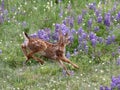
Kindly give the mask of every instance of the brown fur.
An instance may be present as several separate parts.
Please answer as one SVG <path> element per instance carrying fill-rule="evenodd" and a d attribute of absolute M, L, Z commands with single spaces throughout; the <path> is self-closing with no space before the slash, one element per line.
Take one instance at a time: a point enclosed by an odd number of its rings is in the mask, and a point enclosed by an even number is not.
<path fill-rule="evenodd" d="M 67 74 L 70 75 L 70 74 L 67 69 L 65 65 L 62 63 L 65 62 L 69 63 L 76 68 L 80 68 L 75 64 L 70 61 L 70 60 L 65 57 L 65 48 L 68 43 L 68 36 L 65 35 L 64 37 L 61 33 L 62 32 L 59 32 L 60 34 L 58 42 L 54 44 L 43 40 L 42 39 L 29 37 L 25 32 L 24 35 L 24 36 L 26 40 L 26 42 L 21 45 L 22 50 L 24 54 L 26 57 L 26 62 L 30 60 L 30 58 L 32 58 L 36 60 L 42 64 L 45 62 L 41 59 L 33 55 L 36 53 L 39 53 L 40 55 L 54 60 L 59 62 L 61 66 L 65 69 Z"/>

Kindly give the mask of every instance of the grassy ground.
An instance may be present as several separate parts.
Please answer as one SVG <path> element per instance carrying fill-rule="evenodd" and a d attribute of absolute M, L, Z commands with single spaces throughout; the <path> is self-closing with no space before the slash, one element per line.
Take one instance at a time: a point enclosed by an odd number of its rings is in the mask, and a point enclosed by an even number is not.
<path fill-rule="evenodd" d="M 47 3 L 47 0 L 27 0 L 26 2 L 23 0 L 12 0 L 8 2 L 6 0 L 5 3 L 5 9 L 9 10 L 7 15 L 5 15 L 5 16 L 8 20 L 6 21 L 0 25 L 0 50 L 1 48 L 2 52 L 0 55 L 0 89 L 3 90 L 99 90 L 100 85 L 105 85 L 109 86 L 110 85 L 111 77 L 114 76 L 118 76 L 120 71 L 120 66 L 116 65 L 116 58 L 110 58 L 112 57 L 110 53 L 108 53 L 101 57 L 102 61 L 102 62 L 98 63 L 92 62 L 92 58 L 89 57 L 83 53 L 81 53 L 77 56 L 73 56 L 69 59 L 75 63 L 77 63 L 80 68 L 81 69 L 75 69 L 71 66 L 67 64 L 66 64 L 69 69 L 69 70 L 74 71 L 74 75 L 70 76 L 64 76 L 62 69 L 56 63 L 49 61 L 46 60 L 46 62 L 43 66 L 39 64 L 33 60 L 31 60 L 24 68 L 22 64 L 25 59 L 20 46 L 21 44 L 24 40 L 22 34 L 23 30 L 29 33 L 33 33 L 37 31 L 46 27 L 51 29 L 52 31 L 54 28 L 54 24 L 57 23 L 61 23 L 62 19 L 58 16 L 60 11 L 59 8 L 61 4 L 64 7 L 64 11 L 69 1 L 64 0 L 62 4 Z M 80 1 L 82 0 L 78 0 L 76 1 L 72 1 L 72 6 L 73 10 L 77 13 L 81 13 L 82 8 L 88 3 L 93 1 L 92 0 L 86 1 L 88 0 Z M 25 20 L 26 23 L 25 28 L 22 24 Z M 109 3 L 109 7 L 114 3 L 108 1 Z M 68 15 L 66 14 L 65 13 L 64 17 Z"/>

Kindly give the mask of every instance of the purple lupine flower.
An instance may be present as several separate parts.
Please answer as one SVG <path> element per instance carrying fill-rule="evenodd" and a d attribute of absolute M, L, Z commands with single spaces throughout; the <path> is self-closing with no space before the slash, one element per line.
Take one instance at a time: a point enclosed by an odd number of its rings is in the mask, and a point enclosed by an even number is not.
<path fill-rule="evenodd" d="M 102 86 L 100 86 L 100 90 L 104 90 L 104 87 Z"/>
<path fill-rule="evenodd" d="M 76 34 L 77 33 L 75 29 L 72 29 L 71 32 L 72 34 Z"/>
<path fill-rule="evenodd" d="M 0 23 L 1 25 L 4 21 L 4 19 L 2 15 L 0 15 Z"/>
<path fill-rule="evenodd" d="M 90 40 L 95 39 L 97 39 L 97 37 L 95 33 L 91 32 L 90 31 L 89 38 Z"/>
<path fill-rule="evenodd" d="M 115 40 L 115 35 L 112 35 L 111 38 L 112 42 L 116 41 Z"/>
<path fill-rule="evenodd" d="M 87 12 L 87 10 L 82 10 L 82 16 L 84 16 Z"/>
<path fill-rule="evenodd" d="M 76 56 L 78 54 L 77 49 L 74 49 L 74 56 Z"/>
<path fill-rule="evenodd" d="M 62 32 L 65 36 L 66 33 L 69 33 L 70 30 L 66 25 L 62 24 L 61 23 L 60 27 L 62 31 Z"/>
<path fill-rule="evenodd" d="M 55 24 L 55 32 L 58 32 L 59 30 L 60 28 L 61 30 L 60 25 L 61 24 Z"/>
<path fill-rule="evenodd" d="M 83 32 L 81 35 L 82 39 L 86 39 L 87 38 L 87 34 Z"/>
<path fill-rule="evenodd" d="M 70 52 L 68 51 L 67 50 L 66 57 L 68 58 L 72 57 L 71 56 Z"/>
<path fill-rule="evenodd" d="M 4 0 L 2 0 L 2 4 L 1 7 L 3 13 L 4 11 Z"/>
<path fill-rule="evenodd" d="M 62 19 L 63 15 L 63 11 L 62 7 L 60 7 L 60 11 L 59 15 Z"/>
<path fill-rule="evenodd" d="M 113 8 L 112 9 L 113 12 L 116 11 L 116 10 L 117 5 L 115 1 Z"/>
<path fill-rule="evenodd" d="M 120 77 L 112 77 L 111 87 L 112 89 L 117 88 L 119 87 L 117 87 L 120 83 Z"/>
<path fill-rule="evenodd" d="M 109 87 L 105 86 L 105 90 L 111 90 Z"/>
<path fill-rule="evenodd" d="M 104 23 L 108 28 L 111 24 L 111 17 L 110 13 L 106 13 L 108 14 L 105 14 L 104 21 Z"/>
<path fill-rule="evenodd" d="M 95 47 L 96 46 L 97 40 L 93 38 L 94 39 L 91 39 L 92 46 Z"/>
<path fill-rule="evenodd" d="M 94 10 L 96 9 L 96 3 L 91 3 L 88 5 L 89 9 Z"/>
<path fill-rule="evenodd" d="M 38 30 L 37 35 L 38 33 L 38 37 L 41 39 L 44 39 L 44 35 L 46 34 L 44 30 Z"/>
<path fill-rule="evenodd" d="M 99 26 L 95 26 L 97 27 L 94 27 L 94 31 L 96 32 L 99 31 Z"/>
<path fill-rule="evenodd" d="M 81 24 L 82 22 L 82 15 L 79 15 L 78 18 L 78 24 Z"/>
<path fill-rule="evenodd" d="M 84 39 L 80 36 L 79 35 L 78 40 L 79 44 L 81 44 L 83 40 Z"/>
<path fill-rule="evenodd" d="M 22 27 L 25 28 L 26 28 L 27 24 L 27 22 L 25 21 L 22 22 Z"/>
<path fill-rule="evenodd" d="M 69 13 L 71 10 L 71 4 L 68 4 L 67 8 Z"/>
<path fill-rule="evenodd" d="M 119 21 L 120 19 L 120 11 L 119 11 L 116 17 L 116 20 Z"/>
<path fill-rule="evenodd" d="M 102 37 L 98 37 L 98 39 L 99 43 L 103 43 L 104 39 Z"/>
<path fill-rule="evenodd" d="M 70 71 L 70 75 L 73 76 L 74 75 L 74 71 L 72 71 L 74 70 Z"/>
<path fill-rule="evenodd" d="M 116 77 L 112 76 L 111 81 L 111 86 L 110 87 L 104 86 L 105 87 L 101 86 L 100 85 L 100 90 L 115 90 L 113 89 L 118 90 L 120 90 L 120 76 Z"/>
<path fill-rule="evenodd" d="M 74 25 L 74 21 L 73 17 L 71 18 L 69 24 L 70 22 L 70 26 L 72 29 Z"/>
<path fill-rule="evenodd" d="M 102 19 L 102 15 L 99 15 L 97 18 L 97 22 L 100 23 L 101 23 L 103 18 Z"/>
<path fill-rule="evenodd" d="M 96 9 L 95 11 L 95 15 L 98 17 L 100 13 L 99 10 Z"/>
<path fill-rule="evenodd" d="M 91 17 L 88 21 L 88 27 L 91 28 L 92 24 L 92 19 Z"/>
<path fill-rule="evenodd" d="M 112 57 L 113 57 L 117 54 L 115 52 L 112 52 Z"/>
<path fill-rule="evenodd" d="M 6 10 L 8 9 L 4 10 L 3 14 L 7 16 L 8 14 L 8 10 Z"/>
<path fill-rule="evenodd" d="M 67 75 L 66 70 L 63 69 L 62 72 L 63 76 L 66 76 Z"/>
<path fill-rule="evenodd" d="M 116 64 L 117 62 L 117 65 L 120 65 L 120 57 L 118 57 L 117 60 Z"/>
<path fill-rule="evenodd" d="M 65 26 L 67 24 L 66 21 L 67 20 L 63 20 L 62 22 Z"/>
<path fill-rule="evenodd" d="M 30 35 L 30 37 L 37 38 L 38 37 L 37 33 L 34 33 Z"/>
<path fill-rule="evenodd" d="M 74 39 L 73 33 L 69 33 L 69 39 L 68 39 L 71 43 L 75 40 Z"/>
<path fill-rule="evenodd" d="M 85 40 L 81 43 L 83 43 L 83 49 L 84 47 L 84 50 L 87 45 L 87 41 Z"/>
<path fill-rule="evenodd" d="M 89 49 L 90 48 L 86 45 L 84 48 L 85 53 L 87 54 Z"/>
<path fill-rule="evenodd" d="M 52 39 L 56 41 L 57 39 L 58 41 L 58 37 L 60 35 L 56 32 L 55 31 L 52 35 Z"/>
<path fill-rule="evenodd" d="M 106 42 L 107 46 L 108 45 L 112 43 L 111 36 L 108 36 Z"/>
<path fill-rule="evenodd" d="M 81 35 L 84 31 L 81 26 L 78 30 L 78 35 Z"/>

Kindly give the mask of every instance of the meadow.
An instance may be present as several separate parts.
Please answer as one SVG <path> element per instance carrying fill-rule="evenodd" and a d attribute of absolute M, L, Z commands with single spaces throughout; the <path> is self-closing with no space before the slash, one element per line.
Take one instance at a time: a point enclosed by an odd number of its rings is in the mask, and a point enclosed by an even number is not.
<path fill-rule="evenodd" d="M 0 90 L 120 90 L 120 0 L 100 0 L 93 2 L 93 0 L 57 0 L 8 0 L 1 0 L 0 7 Z M 31 59 L 24 67 L 23 64 L 25 58 L 21 49 L 21 45 L 24 41 L 23 32 L 27 32 L 30 36 L 36 36 L 47 41 L 55 43 L 58 38 L 58 30 L 61 29 L 63 34 L 69 33 L 69 39 L 71 44 L 66 47 L 66 55 L 70 60 L 78 65 L 80 69 L 74 69 L 70 64 L 65 64 L 71 73 L 71 75 L 67 76 L 63 69 L 56 63 L 48 59 L 44 58 L 46 64 L 42 65 L 35 61 Z"/>

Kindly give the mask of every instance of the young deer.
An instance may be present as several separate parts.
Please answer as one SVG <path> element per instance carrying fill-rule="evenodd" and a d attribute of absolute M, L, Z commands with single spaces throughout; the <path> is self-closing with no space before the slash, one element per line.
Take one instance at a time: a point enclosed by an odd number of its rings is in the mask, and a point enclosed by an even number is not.
<path fill-rule="evenodd" d="M 35 56 L 34 54 L 39 53 L 40 55 L 50 59 L 52 59 L 59 62 L 60 64 L 65 70 L 68 75 L 70 75 L 70 74 L 67 69 L 65 65 L 64 66 L 63 62 L 69 63 L 73 66 L 75 67 L 73 68 L 79 68 L 76 64 L 72 63 L 69 59 L 65 57 L 65 48 L 66 46 L 69 42 L 68 38 L 68 34 L 67 34 L 64 36 L 63 37 L 61 30 L 59 33 L 59 38 L 58 42 L 54 44 L 43 40 L 39 38 L 34 38 L 29 36 L 25 33 L 23 33 L 25 38 L 25 41 L 21 46 L 23 52 L 26 57 L 26 59 L 25 63 L 31 59 L 29 58 L 32 58 L 36 60 L 42 64 L 45 62 L 41 59 Z M 30 51 L 29 53 L 27 52 Z"/>

